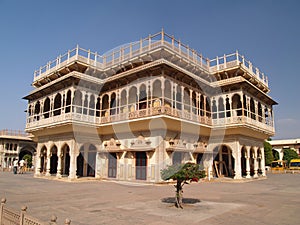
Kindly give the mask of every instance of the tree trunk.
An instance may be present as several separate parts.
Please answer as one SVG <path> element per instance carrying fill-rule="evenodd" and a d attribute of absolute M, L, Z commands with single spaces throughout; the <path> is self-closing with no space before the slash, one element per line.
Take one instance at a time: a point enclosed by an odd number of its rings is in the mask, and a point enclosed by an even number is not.
<path fill-rule="evenodd" d="M 176 192 L 175 201 L 175 205 L 177 208 L 181 207 L 179 208 L 183 208 L 182 205 L 182 191 L 183 193 L 182 188 L 181 181 L 178 181 L 177 179 Z"/>

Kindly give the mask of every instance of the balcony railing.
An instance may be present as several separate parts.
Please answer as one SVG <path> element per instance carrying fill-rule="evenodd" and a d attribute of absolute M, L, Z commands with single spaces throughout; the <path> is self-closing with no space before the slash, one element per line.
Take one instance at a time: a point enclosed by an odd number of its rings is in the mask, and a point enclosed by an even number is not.
<path fill-rule="evenodd" d="M 73 112 L 65 113 L 47 118 L 42 118 L 42 116 L 31 116 L 27 118 L 27 122 L 26 129 L 36 128 L 65 123 L 77 122 L 82 123 L 88 123 L 92 125 L 97 126 L 108 124 L 116 122 L 127 121 L 144 118 L 146 119 L 153 116 L 162 115 L 167 115 L 174 118 L 178 118 L 184 121 L 188 121 L 198 123 L 204 125 L 215 127 L 234 125 L 238 126 L 243 125 L 248 125 L 253 126 L 262 130 L 269 132 L 274 132 L 274 128 L 272 120 L 263 120 L 260 118 L 257 120 L 251 118 L 247 116 L 234 116 L 222 118 L 212 119 L 207 116 L 202 116 L 185 110 L 181 110 L 173 108 L 166 106 L 160 106 L 158 107 L 152 107 L 147 109 L 143 109 L 137 110 L 130 112 L 122 112 L 109 115 L 109 113 L 106 113 L 105 116 L 101 116 L 89 115 L 81 113 L 77 113 L 75 109 Z"/>
<path fill-rule="evenodd" d="M 267 76 L 263 73 L 256 67 L 254 67 L 250 61 L 246 60 L 244 56 L 239 54 L 237 50 L 235 53 L 226 55 L 220 57 L 216 57 L 215 59 L 210 60 L 210 72 L 213 73 L 223 70 L 224 70 L 237 66 L 241 65 L 248 73 L 268 87 L 268 80 Z"/>
<path fill-rule="evenodd" d="M 0 130 L 0 136 L 14 136 L 27 137 L 30 135 L 24 131 L 20 130 L 16 130 L 2 129 L 4 130 Z"/>
<path fill-rule="evenodd" d="M 55 116 L 51 116 L 47 118 L 43 118 L 43 116 L 35 115 L 27 117 L 26 129 L 41 127 L 63 123 L 74 122 L 76 121 L 82 123 L 89 123 L 97 126 L 98 125 L 111 123 L 115 122 L 131 120 L 141 118 L 147 118 L 152 116 L 163 115 L 167 115 L 189 121 L 191 121 L 211 126 L 212 123 L 211 118 L 207 116 L 202 116 L 192 113 L 172 108 L 165 106 L 160 106 L 158 107 L 154 107 L 146 109 L 136 110 L 132 112 L 126 112 L 118 113 L 111 115 L 106 114 L 105 116 L 98 117 L 94 115 L 89 115 L 81 113 L 77 113 L 75 109 L 73 112 L 65 113 Z"/>
<path fill-rule="evenodd" d="M 198 65 L 206 71 L 208 72 L 209 68 L 209 59 L 203 57 L 202 54 L 197 53 L 195 50 L 177 40 L 173 37 L 161 31 L 161 32 L 143 39 L 139 41 L 130 43 L 108 52 L 100 56 L 97 52 L 92 52 L 92 51 L 83 49 L 78 46 L 64 54 L 59 56 L 54 60 L 50 61 L 45 65 L 41 67 L 34 72 L 34 81 L 35 81 L 59 68 L 60 68 L 66 65 L 70 62 L 75 60 L 79 60 L 102 69 L 112 67 L 130 59 L 156 49 L 160 47 L 164 47 L 169 49 L 181 56 Z"/>

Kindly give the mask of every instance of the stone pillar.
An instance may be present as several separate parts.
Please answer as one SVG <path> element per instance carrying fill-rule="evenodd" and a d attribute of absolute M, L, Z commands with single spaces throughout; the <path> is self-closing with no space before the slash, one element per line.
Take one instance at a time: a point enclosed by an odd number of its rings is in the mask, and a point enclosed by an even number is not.
<path fill-rule="evenodd" d="M 237 149 L 233 150 L 232 154 L 235 160 L 234 159 L 235 166 L 234 166 L 235 168 L 235 172 L 234 179 L 240 179 L 242 178 L 241 163 L 241 158 L 242 158 L 240 146 L 241 145 L 237 144 Z"/>
<path fill-rule="evenodd" d="M 254 156 L 253 154 L 254 160 L 254 173 L 253 177 L 256 178 L 258 177 L 258 159 L 257 155 L 258 157 L 257 150 L 258 150 L 257 147 L 253 147 L 254 149 Z"/>
<path fill-rule="evenodd" d="M 246 178 L 251 178 L 250 173 L 250 147 L 248 146 L 246 146 L 246 157 L 245 155 L 246 161 Z"/>
<path fill-rule="evenodd" d="M 266 176 L 265 165 L 265 161 L 264 148 L 261 148 L 261 164 L 262 176 Z"/>
<path fill-rule="evenodd" d="M 56 177 L 61 178 L 62 176 L 62 160 L 63 154 L 60 147 L 59 147 L 57 151 L 58 160 L 57 171 Z"/>
<path fill-rule="evenodd" d="M 74 140 L 72 144 L 70 147 L 70 152 L 69 150 L 70 158 L 70 169 L 68 179 L 75 179 L 77 178 L 76 174 L 77 166 L 77 157 L 79 153 L 78 149 L 77 148 L 76 142 Z"/>
<path fill-rule="evenodd" d="M 49 176 L 51 176 L 50 171 L 50 165 L 51 167 L 50 163 L 51 159 L 51 154 L 52 156 L 51 152 L 47 149 L 47 160 L 46 170 L 46 174 L 44 175 Z M 49 151 L 49 154 L 48 152 Z"/>
<path fill-rule="evenodd" d="M 41 146 L 42 145 L 38 144 L 37 148 L 36 159 L 32 162 L 34 162 L 35 172 L 35 176 L 39 176 L 40 175 L 41 165 L 41 159 L 42 155 L 41 150 Z"/>

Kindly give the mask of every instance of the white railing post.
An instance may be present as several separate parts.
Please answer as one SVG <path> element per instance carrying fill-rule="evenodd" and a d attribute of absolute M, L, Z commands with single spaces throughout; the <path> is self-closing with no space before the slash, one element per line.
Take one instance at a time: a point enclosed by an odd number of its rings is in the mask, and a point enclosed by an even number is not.
<path fill-rule="evenodd" d="M 53 215 L 52 214 L 49 225 L 57 225 L 57 216 Z"/>
<path fill-rule="evenodd" d="M 131 59 L 132 55 L 132 43 L 130 43 L 129 52 L 129 56 Z"/>
<path fill-rule="evenodd" d="M 65 218 L 65 225 L 70 225 L 71 224 L 71 220 L 67 218 L 66 220 Z"/>
<path fill-rule="evenodd" d="M 90 64 L 90 56 L 91 52 L 89 48 L 88 53 L 88 64 Z"/>
<path fill-rule="evenodd" d="M 142 39 L 140 39 L 140 53 L 142 53 Z"/>
<path fill-rule="evenodd" d="M 239 54 L 237 49 L 235 55 L 236 53 L 236 60 L 238 66 L 239 63 Z"/>
<path fill-rule="evenodd" d="M 226 54 L 224 54 L 224 68 L 227 68 L 226 64 L 227 62 L 226 58 Z"/>
<path fill-rule="evenodd" d="M 27 206 L 22 206 L 20 216 L 20 225 L 24 225 L 24 216 L 26 212 L 27 208 Z"/>
<path fill-rule="evenodd" d="M 6 201 L 6 198 L 2 198 L 1 200 L 0 211 L 0 224 L 2 225 L 3 223 L 3 212 Z"/>
<path fill-rule="evenodd" d="M 149 37 L 148 40 L 149 38 L 148 43 L 148 50 L 151 50 L 151 37 L 149 33 Z"/>

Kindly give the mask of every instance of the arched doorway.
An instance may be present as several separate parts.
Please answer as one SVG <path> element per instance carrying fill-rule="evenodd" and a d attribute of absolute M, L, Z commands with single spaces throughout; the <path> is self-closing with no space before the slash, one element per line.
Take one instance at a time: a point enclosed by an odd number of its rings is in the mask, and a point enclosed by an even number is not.
<path fill-rule="evenodd" d="M 202 161 L 204 153 L 198 153 L 197 158 L 196 160 L 197 164 L 201 164 L 203 167 L 203 159 Z"/>
<path fill-rule="evenodd" d="M 88 158 L 87 163 L 88 161 L 87 170 L 87 176 L 95 177 L 96 158 L 96 148 L 95 146 L 91 144 L 89 147 L 88 156 Z"/>
<path fill-rule="evenodd" d="M 40 173 L 44 173 L 46 172 L 47 156 L 47 149 L 44 145 L 41 149 L 41 158 L 40 169 Z"/>
<path fill-rule="evenodd" d="M 115 153 L 108 153 L 108 177 L 112 178 L 116 178 L 117 170 L 117 154 Z"/>
<path fill-rule="evenodd" d="M 83 146 L 80 150 L 80 152 L 78 156 L 77 157 L 77 166 L 76 175 L 79 177 L 83 177 L 84 163 L 84 158 L 83 153 L 84 155 Z"/>
<path fill-rule="evenodd" d="M 146 152 L 136 152 L 136 179 L 139 180 L 146 180 L 147 176 L 147 159 Z"/>
<path fill-rule="evenodd" d="M 66 143 L 62 148 L 62 154 L 63 152 L 62 161 L 62 175 L 69 175 L 70 163 L 70 149 L 68 145 Z"/>
<path fill-rule="evenodd" d="M 244 147 L 242 147 L 241 154 L 241 168 L 242 176 L 246 176 L 247 175 L 246 168 L 247 152 L 246 148 Z"/>
<path fill-rule="evenodd" d="M 57 152 L 57 147 L 54 145 L 51 149 L 50 165 L 50 174 L 56 174 L 57 172 L 58 159 Z"/>
<path fill-rule="evenodd" d="M 218 147 L 216 147 L 213 152 L 215 157 L 214 158 L 214 167 L 215 175 L 218 177 L 233 177 L 235 172 L 234 171 L 234 166 L 235 162 L 233 156 L 232 157 L 232 152 L 230 148 L 224 145 Z"/>

